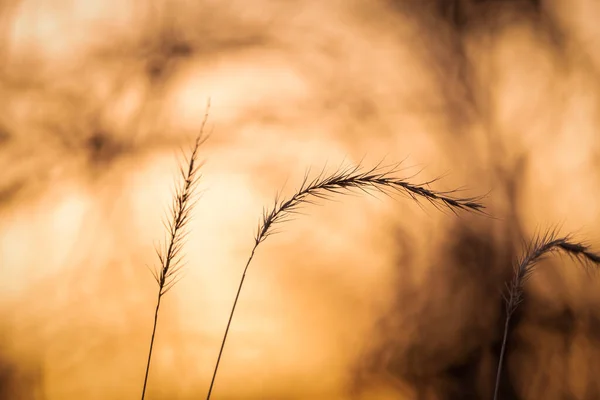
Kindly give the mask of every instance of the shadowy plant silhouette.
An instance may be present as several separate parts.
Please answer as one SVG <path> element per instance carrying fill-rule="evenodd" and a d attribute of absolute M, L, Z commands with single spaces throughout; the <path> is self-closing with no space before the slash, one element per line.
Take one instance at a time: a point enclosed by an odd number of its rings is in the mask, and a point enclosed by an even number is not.
<path fill-rule="evenodd" d="M 181 279 L 181 270 L 184 264 L 182 251 L 188 232 L 186 228 L 191 219 L 191 212 L 197 201 L 194 193 L 201 176 L 198 171 L 202 165 L 198 160 L 198 152 L 201 145 L 207 138 L 204 134 L 204 130 L 208 117 L 209 101 L 199 134 L 196 138 L 187 163 L 187 170 L 181 165 L 179 169 L 181 179 L 175 190 L 171 211 L 170 219 L 162 222 L 167 231 L 168 240 L 164 242 L 162 249 L 156 246 L 155 250 L 161 265 L 154 270 L 150 269 L 158 285 L 158 289 L 152 334 L 149 349 L 141 398 L 143 400 L 145 396 L 159 312 L 162 297 Z"/>
<path fill-rule="evenodd" d="M 558 238 L 556 230 L 551 230 L 542 235 L 537 235 L 527 247 L 524 255 L 515 265 L 513 278 L 511 282 L 506 284 L 506 291 L 503 295 L 506 307 L 506 316 L 502 343 L 497 370 L 493 400 L 498 400 L 499 387 L 511 318 L 517 308 L 523 301 L 524 285 L 534 271 L 538 262 L 551 253 L 560 252 L 565 253 L 581 263 L 585 265 L 594 265 L 600 268 L 600 254 L 590 251 L 589 246 L 583 243 L 574 241 L 570 235 Z"/>
<path fill-rule="evenodd" d="M 438 179 L 420 184 L 412 184 L 405 178 L 396 177 L 401 163 L 394 164 L 389 166 L 381 166 L 381 162 L 372 168 L 364 172 L 361 163 L 353 167 L 341 167 L 335 172 L 328 176 L 324 175 L 324 169 L 313 180 L 309 181 L 310 168 L 306 173 L 302 184 L 296 193 L 287 200 L 280 200 L 277 194 L 273 207 L 269 210 L 264 209 L 262 217 L 258 225 L 255 242 L 245 266 L 237 291 L 218 355 L 206 400 L 210 399 L 225 344 L 247 271 L 258 246 L 274 233 L 273 227 L 289 220 L 293 215 L 297 214 L 300 207 L 305 204 L 314 204 L 315 199 L 328 200 L 335 194 L 348 194 L 357 189 L 371 196 L 373 191 L 389 195 L 396 193 L 407 195 L 418 203 L 420 199 L 426 200 L 439 209 L 446 208 L 452 211 L 465 210 L 483 214 L 484 207 L 481 201 L 483 197 L 460 198 L 452 196 L 457 190 L 443 192 L 429 189 L 429 185 Z"/>

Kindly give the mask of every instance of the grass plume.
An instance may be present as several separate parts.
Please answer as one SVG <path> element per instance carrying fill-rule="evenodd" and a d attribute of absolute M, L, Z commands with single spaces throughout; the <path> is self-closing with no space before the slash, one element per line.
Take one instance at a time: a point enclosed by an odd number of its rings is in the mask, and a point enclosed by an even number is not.
<path fill-rule="evenodd" d="M 527 246 L 524 256 L 519 260 L 515 266 L 513 278 L 510 283 L 506 284 L 507 291 L 504 295 L 506 310 L 506 315 L 503 338 L 498 365 L 493 399 L 497 400 L 502 369 L 506 346 L 509 327 L 511 318 L 518 306 L 523 301 L 524 285 L 534 271 L 537 263 L 551 253 L 565 253 L 578 261 L 584 265 L 592 265 L 600 267 L 600 254 L 592 252 L 587 244 L 574 241 L 570 235 L 562 237 L 557 237 L 557 231 L 551 230 L 542 235 L 537 235 L 533 241 Z"/>
<path fill-rule="evenodd" d="M 210 399 L 222 355 L 232 320 L 248 268 L 255 254 L 257 247 L 271 235 L 275 233 L 274 227 L 288 220 L 296 214 L 304 204 L 314 204 L 315 200 L 328 200 L 335 194 L 348 194 L 354 191 L 359 190 L 368 194 L 375 192 L 391 195 L 395 193 L 404 194 L 416 201 L 425 200 L 439 209 L 445 208 L 454 212 L 461 210 L 483 213 L 482 197 L 461 198 L 453 196 L 457 191 L 440 192 L 430 189 L 428 185 L 438 179 L 420 184 L 412 184 L 405 178 L 398 177 L 400 163 L 389 166 L 381 166 L 381 162 L 371 169 L 364 171 L 360 163 L 353 167 L 341 167 L 335 172 L 328 176 L 324 175 L 324 169 L 314 179 L 309 181 L 310 169 L 305 175 L 301 186 L 293 196 L 286 200 L 280 200 L 278 194 L 275 199 L 275 203 L 271 209 L 264 209 L 262 217 L 259 221 L 253 248 L 244 268 L 220 348 L 206 400 Z"/>
<path fill-rule="evenodd" d="M 187 226 L 191 218 L 191 212 L 197 200 L 194 194 L 200 178 L 199 170 L 202 165 L 198 160 L 199 147 L 205 141 L 204 130 L 208 117 L 209 103 L 202 124 L 193 146 L 186 166 L 179 166 L 180 180 L 176 186 L 170 210 L 170 218 L 162 221 L 167 233 L 167 239 L 162 245 L 155 248 L 160 265 L 154 269 L 150 269 L 158 285 L 157 296 L 153 327 L 146 366 L 145 375 L 141 398 L 143 400 L 145 396 L 159 312 L 162 297 L 179 281 L 184 263 L 182 251 L 188 233 Z"/>

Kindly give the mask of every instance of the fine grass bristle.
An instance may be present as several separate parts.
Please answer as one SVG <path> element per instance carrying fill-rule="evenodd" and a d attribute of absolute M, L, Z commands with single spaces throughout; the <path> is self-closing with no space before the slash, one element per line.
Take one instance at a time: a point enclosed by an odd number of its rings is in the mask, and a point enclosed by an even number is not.
<path fill-rule="evenodd" d="M 551 253 L 564 253 L 578 261 L 584 266 L 589 266 L 600 268 L 600 254 L 591 251 L 589 246 L 585 243 L 574 241 L 571 235 L 558 238 L 556 230 L 549 230 L 545 234 L 536 236 L 527 247 L 525 252 L 521 259 L 515 264 L 514 273 L 511 282 L 506 284 L 506 293 L 503 294 L 506 308 L 506 315 L 502 345 L 498 365 L 494 393 L 494 400 L 498 398 L 499 387 L 503 362 L 506 346 L 509 327 L 511 318 L 518 306 L 523 301 L 524 285 L 533 273 L 538 262 Z"/>
<path fill-rule="evenodd" d="M 201 175 L 198 172 L 202 165 L 197 159 L 199 146 L 207 139 L 202 134 L 205 122 L 204 120 L 200 135 L 196 137 L 186 169 L 182 166 L 179 167 L 180 179 L 180 184 L 176 186 L 170 210 L 170 218 L 163 220 L 163 226 L 165 227 L 168 239 L 163 244 L 163 248 L 155 247 L 155 251 L 160 262 L 159 267 L 151 271 L 160 289 L 159 294 L 161 296 L 168 292 L 180 278 L 180 274 L 183 263 L 183 257 L 181 251 L 188 233 L 187 226 L 191 218 L 191 212 L 198 199 L 194 194 Z"/>
<path fill-rule="evenodd" d="M 537 263 L 550 253 L 560 251 L 574 258 L 580 262 L 585 266 L 600 264 L 600 256 L 590 250 L 589 246 L 584 243 L 574 241 L 571 234 L 563 237 L 557 237 L 556 231 L 549 231 L 543 235 L 539 235 L 529 244 L 524 255 L 519 261 L 516 266 L 511 288 L 508 289 L 518 294 L 522 294 L 523 285 L 532 273 Z"/>
<path fill-rule="evenodd" d="M 438 179 L 419 184 L 411 184 L 407 179 L 398 177 L 400 163 L 389 166 L 381 166 L 381 162 L 374 167 L 364 172 L 360 163 L 353 167 L 342 167 L 330 175 L 324 175 L 324 170 L 313 179 L 309 181 L 309 171 L 305 174 L 303 182 L 297 192 L 287 200 L 281 200 L 276 196 L 274 205 L 270 210 L 264 209 L 262 217 L 259 222 L 254 245 L 243 272 L 228 321 L 216 362 L 206 400 L 210 399 L 219 365 L 235 310 L 248 268 L 254 256 L 257 247 L 271 235 L 275 226 L 289 220 L 292 215 L 297 214 L 300 207 L 307 204 L 313 204 L 317 199 L 330 200 L 334 194 L 349 194 L 355 189 L 371 195 L 378 192 L 387 195 L 391 195 L 395 193 L 403 194 L 420 204 L 420 200 L 426 200 L 440 210 L 445 208 L 455 213 L 460 210 L 474 212 L 483 214 L 484 206 L 481 202 L 483 197 L 460 198 L 455 196 L 456 190 L 443 192 L 430 189 L 429 185 Z"/>
<path fill-rule="evenodd" d="M 150 269 L 158 285 L 157 296 L 153 327 L 146 367 L 141 399 L 145 398 L 147 384 L 160 306 L 162 297 L 179 281 L 184 263 L 182 251 L 188 232 L 187 227 L 191 219 L 191 212 L 197 201 L 195 193 L 201 175 L 199 171 L 202 165 L 198 158 L 199 147 L 207 138 L 204 134 L 204 130 L 208 117 L 209 101 L 199 133 L 195 140 L 185 166 L 181 165 L 179 169 L 180 176 L 174 190 L 169 219 L 163 220 L 167 238 L 162 245 L 155 248 L 158 259 L 160 264 L 154 269 Z"/>
<path fill-rule="evenodd" d="M 417 202 L 422 199 L 426 200 L 439 210 L 443 207 L 453 212 L 461 210 L 483 213 L 484 205 L 480 202 L 484 197 L 461 198 L 453 196 L 458 191 L 436 191 L 427 187 L 438 179 L 419 184 L 411 184 L 407 179 L 394 176 L 399 170 L 400 163 L 389 166 L 380 166 L 381 163 L 364 172 L 360 164 L 356 166 L 341 168 L 329 176 L 324 176 L 323 171 L 311 181 L 308 181 L 308 170 L 298 191 L 289 200 L 280 200 L 276 195 L 274 207 L 269 211 L 264 210 L 255 238 L 256 243 L 263 242 L 272 232 L 273 226 L 288 220 L 290 216 L 297 213 L 298 208 L 305 204 L 313 204 L 314 202 L 311 198 L 330 200 L 330 196 L 334 194 L 345 194 L 357 189 L 369 195 L 373 191 L 389 195 L 396 193 L 407 195 L 413 200 Z"/>

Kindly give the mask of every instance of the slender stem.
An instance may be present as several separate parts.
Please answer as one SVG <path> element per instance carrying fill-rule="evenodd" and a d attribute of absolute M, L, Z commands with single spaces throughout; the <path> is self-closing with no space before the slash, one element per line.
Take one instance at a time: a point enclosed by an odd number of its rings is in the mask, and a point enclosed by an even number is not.
<path fill-rule="evenodd" d="M 206 399 L 206 400 L 210 399 L 213 387 L 222 355 L 232 320 L 236 307 L 238 301 L 248 268 L 254 256 L 256 248 L 261 243 L 257 241 L 253 248 L 250 256 L 244 269 L 242 277 L 240 281 L 236 296 L 233 305 L 226 328 L 222 341 L 218 356 L 212 378 Z"/>
<path fill-rule="evenodd" d="M 149 350 L 146 369 L 145 373 L 145 377 L 142 391 L 141 400 L 144 400 L 145 396 L 149 371 L 151 360 L 152 353 L 156 330 L 161 299 L 162 296 L 159 291 L 155 312 L 153 328 L 152 333 Z"/>
<path fill-rule="evenodd" d="M 497 400 L 499 391 L 500 381 L 505 352 L 508 334 L 512 313 L 509 308 L 507 312 L 505 323 L 504 332 L 501 350 L 498 364 L 496 378 L 495 387 L 493 400 Z"/>
<path fill-rule="evenodd" d="M 164 276 L 168 271 L 171 265 L 174 246 L 174 242 L 177 232 L 175 228 L 171 234 L 171 238 L 167 252 L 167 256 L 165 264 L 163 268 L 163 277 L 159 282 L 159 287 L 155 312 L 152 334 L 150 344 L 148 357 L 141 399 L 144 400 L 149 372 L 153 347 L 157 325 L 159 311 L 162 295 L 164 294 L 163 290 L 165 285 L 165 280 Z M 181 212 L 176 215 L 175 227 L 179 227 L 179 222 L 181 218 Z"/>
<path fill-rule="evenodd" d="M 209 102 L 207 109 L 200 131 L 195 141 L 187 163 L 187 169 L 182 164 L 179 169 L 181 176 L 180 184 L 176 186 L 171 208 L 171 219 L 162 221 L 168 233 L 169 241 L 164 248 L 154 247 L 160 263 L 160 268 L 151 271 L 158 286 L 158 290 L 152 334 L 149 349 L 141 400 L 144 400 L 145 396 L 158 319 L 161 299 L 179 280 L 179 273 L 182 266 L 182 258 L 181 254 L 187 234 L 187 226 L 191 218 L 191 212 L 194 205 L 193 193 L 200 177 L 198 171 L 202 163 L 198 163 L 197 157 L 199 147 L 204 141 L 203 131 L 208 117 Z"/>

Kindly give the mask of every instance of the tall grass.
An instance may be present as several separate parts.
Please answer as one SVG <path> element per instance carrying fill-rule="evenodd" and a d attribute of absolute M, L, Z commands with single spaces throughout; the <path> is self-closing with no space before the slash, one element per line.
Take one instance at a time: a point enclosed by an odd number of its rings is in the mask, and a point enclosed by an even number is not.
<path fill-rule="evenodd" d="M 405 178 L 401 178 L 397 176 L 400 164 L 383 167 L 381 163 L 365 172 L 360 164 L 356 166 L 341 168 L 329 176 L 324 175 L 324 170 L 309 182 L 310 169 L 304 177 L 302 184 L 295 194 L 286 200 L 281 200 L 276 196 L 274 204 L 270 210 L 264 208 L 262 217 L 259 222 L 254 241 L 254 245 L 248 258 L 239 284 L 219 351 L 210 385 L 206 399 L 210 399 L 226 341 L 245 278 L 249 266 L 259 245 L 271 235 L 275 233 L 274 228 L 298 214 L 299 209 L 304 205 L 313 204 L 315 200 L 328 200 L 335 194 L 347 194 L 357 190 L 370 194 L 377 192 L 389 195 L 396 193 L 403 194 L 416 201 L 425 200 L 432 204 L 437 208 L 445 208 L 454 212 L 461 210 L 483 213 L 482 197 L 461 198 L 453 196 L 457 191 L 440 192 L 430 189 L 429 185 L 432 181 L 419 184 L 412 184 Z"/>
<path fill-rule="evenodd" d="M 204 134 L 204 130 L 208 117 L 209 102 L 200 131 L 195 140 L 185 167 L 180 165 L 180 181 L 176 186 L 170 210 L 170 219 L 162 221 L 167 231 L 167 239 L 162 245 L 155 248 L 160 265 L 156 269 L 150 269 L 158 285 L 153 327 L 149 348 L 141 399 L 145 398 L 149 372 L 160 306 L 162 297 L 180 280 L 183 263 L 183 257 L 182 250 L 188 233 L 187 226 L 190 221 L 192 210 L 197 200 L 195 193 L 200 177 L 199 170 L 202 165 L 198 160 L 198 152 L 201 145 L 207 138 Z"/>
<path fill-rule="evenodd" d="M 498 400 L 499 387 L 502 369 L 507 342 L 508 333 L 511 319 L 518 306 L 522 303 L 524 294 L 524 285 L 533 273 L 538 262 L 551 253 L 565 253 L 581 263 L 585 265 L 592 265 L 596 267 L 600 267 L 600 254 L 590 251 L 589 246 L 581 242 L 573 241 L 572 236 L 557 237 L 557 231 L 551 230 L 542 235 L 537 235 L 528 246 L 523 256 L 516 264 L 514 270 L 513 278 L 510 283 L 506 284 L 506 292 L 504 296 L 506 311 L 506 316 L 502 344 L 497 370 L 493 400 Z"/>
<path fill-rule="evenodd" d="M 429 188 L 436 180 L 416 184 L 408 181 L 413 177 L 398 177 L 401 163 L 385 166 L 380 163 L 366 171 L 360 163 L 356 166 L 341 167 L 328 176 L 324 169 L 309 181 L 310 169 L 306 173 L 298 190 L 289 199 L 281 199 L 277 194 L 273 206 L 264 209 L 258 224 L 252 249 L 244 267 L 221 343 L 206 399 L 210 400 L 229 332 L 248 269 L 260 244 L 277 232 L 277 227 L 298 215 L 303 206 L 314 204 L 320 200 L 330 200 L 336 195 L 346 195 L 357 191 L 370 195 L 379 193 L 392 197 L 396 194 L 403 195 L 421 205 L 421 201 L 425 200 L 441 211 L 448 210 L 454 213 L 465 211 L 485 215 L 482 197 L 457 197 L 457 191 L 437 191 Z M 158 286 L 152 332 L 149 346 L 141 399 L 145 399 L 161 301 L 164 295 L 171 290 L 181 277 L 184 256 L 182 252 L 188 232 L 187 227 L 190 221 L 192 210 L 198 199 L 195 193 L 201 175 L 198 171 L 202 165 L 198 160 L 199 147 L 207 138 L 204 134 L 210 105 L 209 103 L 199 133 L 196 137 L 185 165 L 179 168 L 179 181 L 176 185 L 169 216 L 163 223 L 167 232 L 167 239 L 156 249 L 159 265 L 151 271 Z M 523 256 L 515 265 L 513 278 L 506 286 L 505 300 L 506 316 L 502 342 L 497 369 L 493 400 L 497 400 L 511 319 L 524 297 L 524 285 L 533 272 L 538 262 L 550 253 L 563 252 L 584 264 L 600 267 L 600 255 L 591 251 L 587 245 L 573 240 L 571 236 L 558 237 L 556 231 L 549 231 L 542 235 L 537 235 L 527 247 Z"/>

